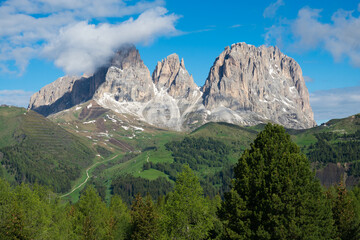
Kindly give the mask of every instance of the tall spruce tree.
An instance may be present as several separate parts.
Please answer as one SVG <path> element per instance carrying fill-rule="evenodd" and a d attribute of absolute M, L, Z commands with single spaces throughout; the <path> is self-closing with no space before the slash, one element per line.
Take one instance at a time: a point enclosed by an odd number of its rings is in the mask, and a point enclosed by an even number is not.
<path fill-rule="evenodd" d="M 214 217 L 211 214 L 209 202 L 203 195 L 203 190 L 200 185 L 199 181 L 188 165 L 185 165 L 182 172 L 178 174 L 174 190 L 167 196 L 167 200 L 165 204 L 164 215 L 164 224 L 167 234 L 167 239 L 203 239 L 207 237 L 213 226 Z"/>
<path fill-rule="evenodd" d="M 108 234 L 109 235 L 109 239 L 114 239 L 119 240 L 126 239 L 130 233 L 130 227 L 131 229 L 130 220 L 130 212 L 127 206 L 126 205 L 118 195 L 114 195 L 111 199 L 110 206 L 109 205 L 110 216 L 108 226 L 109 231 Z"/>
<path fill-rule="evenodd" d="M 334 232 L 333 221 L 329 204 L 321 188 L 320 184 L 315 178 L 314 174 L 310 169 L 309 163 L 296 144 L 291 141 L 290 137 L 281 126 L 268 124 L 251 145 L 249 149 L 245 151 L 239 160 L 234 170 L 235 177 L 231 191 L 227 193 L 218 214 L 224 225 L 225 239 L 332 239 Z"/>
<path fill-rule="evenodd" d="M 131 217 L 132 230 L 131 239 L 136 240 L 151 240 L 160 239 L 160 233 L 159 216 L 153 203 L 151 199 L 150 195 L 147 195 L 144 200 L 139 193 L 137 194 L 132 204 L 130 213 Z"/>
<path fill-rule="evenodd" d="M 360 239 L 360 225 L 359 206 L 357 205 L 356 198 L 353 192 L 348 192 L 343 181 L 338 186 L 334 186 L 328 189 L 327 193 L 327 197 L 331 200 L 331 207 L 333 214 L 333 218 L 335 222 L 336 234 L 339 238 L 345 240 Z"/>
<path fill-rule="evenodd" d="M 83 192 L 78 203 L 76 204 L 74 209 L 71 209 L 69 214 L 72 219 L 73 230 L 77 236 L 81 239 L 85 239 L 89 240 L 96 239 L 107 239 L 107 231 L 109 219 L 109 213 L 105 203 L 101 199 L 97 191 L 91 186 L 90 186 Z"/>

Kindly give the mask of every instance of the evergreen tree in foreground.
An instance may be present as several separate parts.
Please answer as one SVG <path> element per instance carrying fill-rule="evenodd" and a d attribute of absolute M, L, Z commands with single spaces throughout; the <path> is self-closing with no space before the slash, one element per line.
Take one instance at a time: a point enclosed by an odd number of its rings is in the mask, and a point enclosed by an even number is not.
<path fill-rule="evenodd" d="M 353 192 L 348 192 L 343 181 L 338 186 L 334 186 L 328 189 L 326 193 L 329 200 L 331 200 L 331 207 L 333 215 L 333 218 L 335 222 L 336 234 L 339 239 L 348 240 L 356 239 L 360 239 L 360 217 L 359 206 L 356 201 L 356 197 L 355 197 Z"/>
<path fill-rule="evenodd" d="M 184 165 L 183 170 L 177 177 L 175 187 L 173 192 L 169 193 L 165 206 L 164 212 L 165 230 L 167 235 L 167 239 L 204 239 L 209 235 L 209 231 L 213 228 L 213 222 L 215 218 L 210 211 L 209 201 L 205 198 L 199 181 L 188 165 Z"/>
<path fill-rule="evenodd" d="M 291 141 L 290 137 L 281 126 L 268 124 L 251 145 L 249 150 L 245 151 L 239 160 L 234 170 L 235 177 L 232 190 L 224 195 L 225 199 L 219 211 L 219 216 L 224 225 L 224 238 L 229 239 L 332 239 L 334 231 L 331 210 L 319 183 L 310 169 L 309 163 L 296 144 Z"/>
<path fill-rule="evenodd" d="M 131 239 L 136 240 L 152 240 L 159 239 L 160 231 L 159 220 L 159 216 L 153 203 L 151 199 L 150 195 L 147 195 L 145 199 L 142 198 L 140 194 L 137 194 L 132 204 L 131 209 L 131 216 L 132 232 Z"/>
<path fill-rule="evenodd" d="M 126 205 L 118 195 L 113 195 L 115 196 L 112 196 L 109 208 L 110 213 L 110 217 L 108 226 L 109 230 L 109 239 L 113 239 L 120 240 L 127 239 L 130 232 L 131 227 L 130 222 L 130 212 L 127 206 Z"/>
<path fill-rule="evenodd" d="M 71 214 L 73 221 L 72 225 L 73 227 L 73 231 L 82 239 L 92 240 L 95 239 L 106 239 L 108 227 L 107 225 L 109 217 L 109 212 L 104 202 L 102 202 L 101 198 L 96 190 L 91 186 L 86 188 L 84 192 L 81 196 L 79 202 L 74 206 L 74 210 Z"/>

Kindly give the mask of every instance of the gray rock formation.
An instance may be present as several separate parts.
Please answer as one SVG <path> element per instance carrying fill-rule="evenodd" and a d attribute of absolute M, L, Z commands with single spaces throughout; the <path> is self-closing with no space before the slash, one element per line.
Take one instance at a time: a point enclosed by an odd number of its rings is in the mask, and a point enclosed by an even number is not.
<path fill-rule="evenodd" d="M 189 128 L 189 122 L 188 120 L 189 114 L 195 112 L 202 104 L 202 94 L 191 76 L 186 69 L 183 58 L 180 62 L 178 55 L 172 54 L 165 59 L 158 63 L 153 73 L 153 80 L 157 90 L 156 98 L 148 105 L 144 113 L 149 120 L 155 119 L 154 125 L 169 127 L 173 129 L 180 130 Z"/>
<path fill-rule="evenodd" d="M 76 105 L 87 101 L 91 99 L 98 88 L 104 81 L 105 78 L 106 68 L 100 68 L 95 74 L 89 77 L 83 76 L 84 77 L 68 76 L 62 77 L 40 89 L 40 91 L 36 93 L 31 97 L 30 102 L 28 108 L 33 110 L 45 116 L 59 112 L 70 108 Z"/>
<path fill-rule="evenodd" d="M 156 67 L 153 73 L 153 80 L 158 90 L 165 89 L 169 94 L 171 96 L 178 99 L 179 98 L 183 99 L 184 98 L 189 101 L 194 100 L 194 95 L 199 92 L 198 86 L 194 82 L 193 78 L 188 72 L 185 67 L 184 60 L 179 61 L 179 58 L 177 54 L 171 54 L 165 59 L 161 62 L 158 62 Z"/>
<path fill-rule="evenodd" d="M 213 121 L 221 121 L 244 125 L 253 125 L 270 121 L 292 128 L 308 128 L 315 125 L 307 91 L 300 67 L 293 59 L 283 54 L 275 47 L 268 47 L 262 46 L 258 48 L 244 43 L 238 43 L 226 48 L 216 60 L 202 89 L 195 84 L 192 77 L 185 68 L 184 60 L 173 54 L 158 63 L 151 77 L 148 69 L 141 60 L 138 50 L 133 46 L 128 46 L 119 50 L 108 64 L 90 77 L 67 77 L 61 78 L 43 88 L 32 97 L 28 107 L 46 116 L 69 108 L 80 103 L 93 99 L 101 106 L 122 113 L 130 114 L 141 120 L 156 126 L 176 130 L 183 130 L 192 129 L 206 122 Z"/>
<path fill-rule="evenodd" d="M 128 47 L 124 47 L 117 52 L 112 60 L 111 65 L 108 69 L 104 83 L 98 88 L 94 97 L 96 99 L 102 99 L 105 95 L 109 98 L 112 98 L 118 102 L 147 102 L 154 97 L 154 86 L 148 69 L 144 64 L 140 57 L 138 50 L 133 46 Z"/>
<path fill-rule="evenodd" d="M 315 126 L 315 122 L 313 118 L 313 113 L 309 103 L 309 95 L 302 74 L 300 66 L 291 58 L 281 53 L 279 49 L 275 47 L 268 47 L 262 46 L 257 48 L 254 46 L 243 43 L 238 43 L 226 48 L 216 60 L 203 87 L 205 108 L 209 110 L 206 121 L 222 121 L 247 125 L 254 125 L 262 122 L 271 121 L 285 126 L 291 128 L 309 128 Z"/>
<path fill-rule="evenodd" d="M 121 52 L 121 56 L 119 55 L 108 70 L 105 83 L 97 90 L 94 98 L 101 106 L 114 110 L 120 113 L 125 113 L 135 115 L 140 119 L 156 126 L 163 127 L 175 130 L 182 130 L 187 115 L 195 107 L 197 103 L 201 105 L 202 100 L 200 91 L 185 68 L 184 61 L 180 62 L 177 55 L 173 54 L 158 64 L 153 74 L 153 81 L 148 70 L 141 60 L 137 50 L 135 48 L 131 48 Z"/>
<path fill-rule="evenodd" d="M 81 78 L 78 76 L 65 76 L 59 78 L 53 82 L 40 89 L 40 91 L 32 95 L 31 99 L 30 100 L 29 108 L 33 109 L 46 105 L 50 105 L 57 101 L 60 98 L 66 93 L 71 92 L 74 85 L 74 82 Z"/>

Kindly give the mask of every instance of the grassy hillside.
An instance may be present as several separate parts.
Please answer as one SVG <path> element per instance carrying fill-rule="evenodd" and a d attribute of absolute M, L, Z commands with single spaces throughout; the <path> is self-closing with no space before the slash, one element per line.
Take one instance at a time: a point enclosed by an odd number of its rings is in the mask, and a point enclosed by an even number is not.
<path fill-rule="evenodd" d="M 309 160 L 317 171 L 317 175 L 323 184 L 327 186 L 331 185 L 341 180 L 345 181 L 346 185 L 350 186 L 358 184 L 360 179 L 360 114 L 359 114 L 342 119 L 335 119 L 328 122 L 317 127 L 305 130 L 290 130 L 289 133 L 293 135 L 294 141 L 300 146 L 302 150 L 307 156 Z"/>
<path fill-rule="evenodd" d="M 205 192 L 209 195 L 215 195 L 228 190 L 232 176 L 232 169 L 244 150 L 250 145 L 260 131 L 264 129 L 264 125 L 244 127 L 226 123 L 208 123 L 189 133 L 174 132 L 154 127 L 125 114 L 119 114 L 101 107 L 94 100 L 49 117 L 50 121 L 35 113 L 19 108 L 0 108 L 0 159 L 4 168 L 0 174 L 15 182 L 38 182 L 49 185 L 59 192 L 75 188 L 86 179 L 85 169 L 96 161 L 101 162 L 89 172 L 90 177 L 87 184 L 93 184 L 106 200 L 113 193 L 129 196 L 128 203 L 136 192 L 147 193 L 152 186 L 158 188 L 167 180 L 172 185 L 183 164 L 189 164 L 199 177 Z M 305 130 L 287 130 L 294 140 L 308 157 L 324 184 L 338 182 L 344 175 L 349 184 L 356 184 L 360 176 L 359 151 L 360 114 L 348 118 L 335 120 L 314 128 Z M 85 184 L 66 198 L 76 201 Z M 158 193 L 170 190 L 169 184 Z M 156 196 L 157 191 L 151 191 L 152 195 Z M 106 161 L 114 156 L 119 156 L 112 160 Z"/>
<path fill-rule="evenodd" d="M 109 199 L 112 190 L 111 185 L 112 181 L 123 175 L 134 177 L 151 182 L 161 176 L 169 179 L 167 175 L 162 172 L 152 169 L 143 172 L 143 165 L 148 161 L 161 162 L 172 161 L 171 153 L 165 149 L 165 144 L 170 141 L 178 139 L 182 139 L 185 133 L 170 131 L 154 127 L 143 122 L 129 115 L 116 113 L 116 112 L 103 108 L 94 101 L 90 101 L 48 117 L 52 121 L 68 131 L 88 141 L 95 148 L 100 148 L 111 152 L 119 157 L 111 161 L 96 166 L 93 170 L 89 172 L 90 178 L 87 184 L 93 184 L 101 194 L 104 199 Z M 76 201 L 83 186 L 65 198 Z M 81 179 L 73 183 L 73 188 L 85 180 L 87 175 L 83 174 Z M 106 159 L 106 157 L 98 151 L 100 155 Z M 119 182 L 132 182 L 127 180 Z"/>
<path fill-rule="evenodd" d="M 232 176 L 232 168 L 243 152 L 250 144 L 265 125 L 260 125 L 252 127 L 242 127 L 226 123 L 207 123 L 194 131 L 176 139 L 172 139 L 168 142 L 159 144 L 152 150 L 141 154 L 129 162 L 127 166 L 122 166 L 120 172 L 129 174 L 151 180 L 161 177 L 167 177 L 169 181 L 174 180 L 183 163 L 189 164 L 196 172 L 206 193 L 212 195 L 226 191 Z M 304 130 L 287 130 L 291 135 L 293 139 L 300 147 L 303 153 L 307 155 L 318 177 L 324 185 L 334 184 L 344 177 L 346 182 L 350 186 L 358 183 L 360 175 L 360 114 L 343 119 L 332 120 L 321 126 Z M 220 150 L 215 147 L 220 145 Z M 120 169 L 117 165 L 114 169 Z"/>
<path fill-rule="evenodd" d="M 112 192 L 121 194 L 124 198 L 125 193 L 120 191 L 125 191 L 133 196 L 138 191 L 145 195 L 147 191 L 147 181 L 155 187 L 159 184 L 155 179 L 162 178 L 166 178 L 170 182 L 174 182 L 177 174 L 182 168 L 182 164 L 189 164 L 199 177 L 202 185 L 206 194 L 213 196 L 228 190 L 232 176 L 232 172 L 233 164 L 237 161 L 241 154 L 249 145 L 263 126 L 259 126 L 256 128 L 247 128 L 225 123 L 208 123 L 190 133 L 160 132 L 150 139 L 156 138 L 155 147 L 139 153 L 136 157 L 123 164 L 113 166 L 104 170 L 101 174 L 104 184 L 110 185 Z M 111 177 L 112 182 L 107 181 L 105 177 Z M 129 185 L 129 179 L 132 179 L 133 184 Z M 135 180 L 129 176 L 140 177 Z M 129 175 L 127 180 L 123 177 Z M 130 199 L 124 199 L 129 203 Z M 127 188 L 126 186 L 120 184 L 127 184 Z"/>
<path fill-rule="evenodd" d="M 14 136 L 18 136 L 17 131 L 20 127 L 21 120 L 23 116 L 23 114 L 26 114 L 26 110 L 24 108 L 8 107 L 0 107 L 0 148 L 18 143 L 19 139 L 15 139 L 17 138 Z"/>
<path fill-rule="evenodd" d="M 71 182 L 80 176 L 80 171 L 92 163 L 96 153 L 93 149 L 89 147 L 89 143 L 82 139 L 72 134 L 40 115 L 32 111 L 28 111 L 22 108 L 8 107 L 0 107 L 0 159 L 2 167 L 2 175 L 10 181 L 19 183 L 24 182 L 28 182 L 32 183 L 36 182 L 51 186 L 57 192 L 63 192 L 71 188 Z"/>
<path fill-rule="evenodd" d="M 92 174 L 97 177 L 91 182 L 102 191 L 105 199 L 112 193 L 120 193 L 123 197 L 127 194 L 134 195 L 137 191 L 146 194 L 149 185 L 157 186 L 158 182 L 154 181 L 160 178 L 165 178 L 171 183 L 175 180 L 177 172 L 181 169 L 182 164 L 189 164 L 196 172 L 206 193 L 212 195 L 227 191 L 232 175 L 232 168 L 243 152 L 250 144 L 264 127 L 264 125 L 249 127 L 243 127 L 226 123 L 208 123 L 189 133 L 172 132 L 154 128 L 120 115 L 111 115 L 111 119 L 117 119 L 117 121 L 107 121 L 105 125 L 108 133 L 119 141 L 129 144 L 134 150 L 133 156 L 121 162 L 108 164 L 96 169 Z M 354 134 L 359 128 L 358 117 L 354 116 L 344 119 L 331 121 L 324 125 L 305 130 L 288 130 L 294 140 L 308 156 L 323 183 L 329 182 L 333 183 L 338 182 L 341 176 L 341 172 L 347 174 L 349 180 L 355 183 L 354 176 L 356 159 L 348 155 L 339 166 L 347 169 L 339 169 L 337 164 L 334 171 L 338 174 L 333 174 L 334 166 L 327 167 L 330 161 L 314 159 L 313 157 L 315 147 L 321 134 Z M 71 129 L 75 123 L 80 126 L 76 130 L 85 130 L 87 134 L 92 134 L 94 142 L 99 129 L 94 124 L 93 128 L 87 124 L 80 127 L 81 120 L 77 119 L 69 123 L 64 122 L 64 127 Z M 96 118 L 89 118 L 82 120 L 101 122 L 101 118 L 108 119 L 108 112 L 106 114 Z M 142 127 L 144 131 L 135 131 L 129 126 Z M 339 142 L 339 138 L 329 141 L 332 145 Z M 340 140 L 348 143 L 349 138 Z M 330 176 L 330 179 L 326 179 L 322 176 Z M 97 143 L 103 141 L 98 138 Z M 220 150 L 214 146 L 220 146 Z M 134 183 L 129 185 L 130 181 Z M 125 200 L 129 202 L 130 198 Z"/>

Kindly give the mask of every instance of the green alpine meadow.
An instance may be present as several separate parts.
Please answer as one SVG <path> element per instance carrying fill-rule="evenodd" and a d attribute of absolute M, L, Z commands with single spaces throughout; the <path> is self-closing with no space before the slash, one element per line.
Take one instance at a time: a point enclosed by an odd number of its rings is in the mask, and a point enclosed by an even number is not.
<path fill-rule="evenodd" d="M 141 153 L 135 154 L 119 161 L 103 163 L 94 168 L 92 178 L 81 188 L 78 199 L 64 197 L 52 184 L 46 185 L 39 181 L 28 180 L 18 183 L 14 180 L 2 178 L 0 192 L 1 239 L 356 239 L 360 237 L 360 188 L 356 186 L 347 189 L 343 180 L 327 188 L 322 186 L 307 156 L 293 140 L 300 136 L 288 134 L 282 126 L 270 124 L 248 129 L 226 124 L 217 124 L 216 128 L 211 124 L 170 142 L 159 141 L 160 146 L 144 152 L 146 157 L 169 151 L 169 160 L 156 162 L 145 160 L 140 171 L 126 173 L 106 179 L 106 175 L 94 175 L 101 169 L 105 171 L 119 165 L 133 166 L 137 164 L 133 159 L 140 159 Z M 153 169 L 162 174 L 154 178 L 148 174 L 141 178 L 141 174 Z M 249 134 L 255 138 L 241 150 L 239 142 L 246 142 Z M 15 109 L 22 115 L 20 119 L 26 117 L 21 109 Z M 11 171 L 7 172 L 3 168 L 4 176 L 11 176 Z M 112 182 L 107 190 L 107 181 Z M 7 108 L 5 115 L 11 114 Z M 233 160 L 237 154 L 239 159 Z M 12 146 L 18 146 L 21 142 Z"/>

